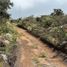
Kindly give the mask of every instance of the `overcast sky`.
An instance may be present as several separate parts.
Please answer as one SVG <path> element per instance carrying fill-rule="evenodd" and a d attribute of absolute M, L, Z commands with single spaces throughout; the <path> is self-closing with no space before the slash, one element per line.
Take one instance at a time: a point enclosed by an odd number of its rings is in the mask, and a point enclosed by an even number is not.
<path fill-rule="evenodd" d="M 66 14 L 67 12 L 67 0 L 11 0 L 14 4 L 14 5 L 10 11 L 9 11 L 11 14 L 12 18 L 16 18 L 29 16 L 32 15 L 37 16 L 46 14 L 50 14 L 52 12 L 54 8 L 61 8 Z"/>

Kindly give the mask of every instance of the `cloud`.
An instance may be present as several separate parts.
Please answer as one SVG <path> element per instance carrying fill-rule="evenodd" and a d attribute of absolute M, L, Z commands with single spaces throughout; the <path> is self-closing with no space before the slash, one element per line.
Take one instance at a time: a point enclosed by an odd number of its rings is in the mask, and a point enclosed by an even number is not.
<path fill-rule="evenodd" d="M 67 3 L 67 0 L 56 0 L 58 3 L 62 5 Z"/>
<path fill-rule="evenodd" d="M 36 4 L 40 3 L 44 3 L 48 1 L 49 0 L 11 0 L 14 4 L 14 6 L 20 8 L 25 9 L 34 7 Z"/>
<path fill-rule="evenodd" d="M 11 0 L 14 4 L 13 8 L 9 11 L 11 14 L 11 15 L 13 18 L 24 17 L 32 15 L 34 15 L 38 16 L 44 14 L 50 14 L 51 13 L 53 9 L 58 8 L 62 9 L 62 11 L 63 9 L 66 14 L 67 10 L 66 7 L 67 9 L 66 5 L 67 7 L 67 0 Z"/>
<path fill-rule="evenodd" d="M 14 6 L 17 7 L 24 9 L 31 8 L 32 6 L 32 4 L 30 0 L 29 1 L 23 0 L 13 0 Z"/>

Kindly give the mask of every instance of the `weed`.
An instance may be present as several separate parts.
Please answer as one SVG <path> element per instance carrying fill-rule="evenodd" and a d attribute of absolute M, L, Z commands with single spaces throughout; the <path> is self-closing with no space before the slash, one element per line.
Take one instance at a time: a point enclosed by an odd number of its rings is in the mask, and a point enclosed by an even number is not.
<path fill-rule="evenodd" d="M 37 49 L 38 48 L 37 45 L 33 45 L 31 46 L 33 49 Z"/>
<path fill-rule="evenodd" d="M 47 54 L 43 52 L 41 53 L 40 53 L 39 57 L 42 58 L 47 58 Z"/>

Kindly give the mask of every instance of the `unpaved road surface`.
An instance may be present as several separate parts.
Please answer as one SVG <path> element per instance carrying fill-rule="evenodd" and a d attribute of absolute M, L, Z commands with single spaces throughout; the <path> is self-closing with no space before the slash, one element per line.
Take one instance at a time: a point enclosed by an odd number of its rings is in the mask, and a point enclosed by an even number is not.
<path fill-rule="evenodd" d="M 56 56 L 56 53 L 52 51 L 54 50 L 50 48 L 45 44 L 43 43 L 37 38 L 36 38 L 28 33 L 27 31 L 23 29 L 17 28 L 17 32 L 20 34 L 20 38 L 18 40 L 19 46 L 18 44 L 17 56 L 17 60 L 14 67 L 67 67 L 59 56 Z"/>

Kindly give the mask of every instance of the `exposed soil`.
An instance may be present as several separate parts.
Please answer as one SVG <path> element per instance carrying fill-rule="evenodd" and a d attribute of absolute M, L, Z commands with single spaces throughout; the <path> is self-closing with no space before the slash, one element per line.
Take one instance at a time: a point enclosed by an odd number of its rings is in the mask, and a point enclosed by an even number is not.
<path fill-rule="evenodd" d="M 18 44 L 17 56 L 17 60 L 14 67 L 67 67 L 66 65 L 63 61 L 61 57 L 57 56 L 56 57 L 57 53 L 52 51 L 54 50 L 50 48 L 46 45 L 46 44 L 41 42 L 38 38 L 36 38 L 28 33 L 27 31 L 23 29 L 17 28 L 17 32 L 20 34 L 20 38 L 18 40 L 19 46 Z"/>

